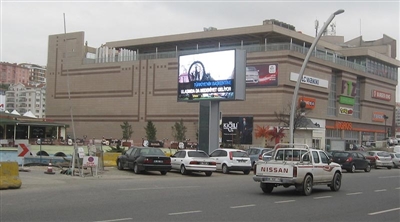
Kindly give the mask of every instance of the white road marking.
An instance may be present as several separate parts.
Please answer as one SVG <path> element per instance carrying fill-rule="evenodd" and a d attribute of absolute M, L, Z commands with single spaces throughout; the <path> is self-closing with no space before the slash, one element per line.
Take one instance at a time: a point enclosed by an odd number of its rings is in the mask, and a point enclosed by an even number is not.
<path fill-rule="evenodd" d="M 257 205 L 253 204 L 249 204 L 251 205 L 246 205 L 236 206 L 232 206 L 229 208 L 236 209 L 234 208 L 239 208 L 252 207 Z"/>
<path fill-rule="evenodd" d="M 139 188 L 123 189 L 118 189 L 121 191 L 133 191 L 150 190 L 154 190 L 171 189 L 176 189 L 193 188 L 197 188 L 201 186 L 177 186 L 175 187 L 161 187 Z"/>
<path fill-rule="evenodd" d="M 133 218 L 122 218 L 120 219 L 107 220 L 99 221 L 94 221 L 97 222 L 113 222 L 120 221 L 133 220 Z"/>
<path fill-rule="evenodd" d="M 276 204 L 284 203 L 295 202 L 295 200 L 288 200 L 284 201 L 278 201 L 274 203 L 278 203 Z"/>
<path fill-rule="evenodd" d="M 396 178 L 400 177 L 400 176 L 387 176 L 383 177 L 377 177 L 380 178 L 384 179 L 387 178 Z"/>
<path fill-rule="evenodd" d="M 356 192 L 354 193 L 349 193 L 345 195 L 358 195 L 363 193 L 361 192 Z"/>
<path fill-rule="evenodd" d="M 374 190 L 374 192 L 381 192 L 388 191 L 386 189 L 383 189 L 379 190 Z"/>
<path fill-rule="evenodd" d="M 333 196 L 323 196 L 319 197 L 315 197 L 312 199 L 321 199 L 330 198 Z"/>
<path fill-rule="evenodd" d="M 167 214 L 169 215 L 180 215 L 184 214 L 199 213 L 203 211 L 187 211 L 186 212 L 182 212 L 172 213 Z"/>
<path fill-rule="evenodd" d="M 396 187 L 398 188 L 394 188 L 396 189 L 400 189 L 400 187 Z"/>
<path fill-rule="evenodd" d="M 400 208 L 392 208 L 394 209 L 390 209 L 376 212 L 370 213 L 367 215 L 375 215 L 389 212 L 393 211 L 400 210 Z"/>

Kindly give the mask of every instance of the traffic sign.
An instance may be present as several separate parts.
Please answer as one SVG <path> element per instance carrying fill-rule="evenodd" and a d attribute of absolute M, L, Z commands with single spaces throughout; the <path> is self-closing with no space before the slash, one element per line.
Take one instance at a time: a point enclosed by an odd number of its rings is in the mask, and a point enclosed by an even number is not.
<path fill-rule="evenodd" d="M 24 157 L 28 155 L 30 155 L 30 148 L 25 144 L 22 143 L 18 144 L 18 157 Z"/>

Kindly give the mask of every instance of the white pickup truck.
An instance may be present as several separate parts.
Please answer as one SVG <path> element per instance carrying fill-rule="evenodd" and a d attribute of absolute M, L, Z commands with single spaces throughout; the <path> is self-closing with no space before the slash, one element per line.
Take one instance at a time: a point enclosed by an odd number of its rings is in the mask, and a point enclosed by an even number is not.
<path fill-rule="evenodd" d="M 294 185 L 297 191 L 300 191 L 307 196 L 311 194 L 314 185 L 327 185 L 333 191 L 338 191 L 341 186 L 342 170 L 340 165 L 331 161 L 327 154 L 323 150 L 313 149 L 309 148 L 307 144 L 284 144 L 280 143 L 275 146 L 273 155 L 268 162 L 261 160 L 257 162 L 254 167 L 254 173 L 253 180 L 260 183 L 260 187 L 264 193 L 271 193 L 275 186 L 283 186 L 286 188 Z"/>

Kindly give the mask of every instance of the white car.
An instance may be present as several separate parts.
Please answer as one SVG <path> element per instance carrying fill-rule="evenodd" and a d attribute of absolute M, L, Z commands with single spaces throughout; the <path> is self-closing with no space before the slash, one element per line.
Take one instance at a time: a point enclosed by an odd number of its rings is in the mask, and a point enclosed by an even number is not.
<path fill-rule="evenodd" d="M 225 174 L 229 173 L 229 171 L 243 171 L 244 174 L 247 175 L 249 174 L 252 168 L 251 161 L 249 156 L 246 151 L 235 149 L 220 148 L 215 150 L 209 156 L 216 162 L 216 166 L 217 170 L 220 170 Z"/>
<path fill-rule="evenodd" d="M 201 150 L 180 150 L 170 157 L 171 159 L 171 168 L 174 170 L 179 170 L 182 175 L 184 175 L 193 172 L 204 172 L 207 176 L 211 176 L 216 169 L 216 162 L 210 158 L 208 154 Z"/>
<path fill-rule="evenodd" d="M 384 151 L 368 151 L 368 155 L 369 154 L 375 158 L 376 160 L 375 168 L 382 167 L 387 167 L 385 168 L 390 169 L 394 166 L 393 165 L 391 158 L 392 159 L 389 153 Z"/>
<path fill-rule="evenodd" d="M 251 66 L 250 67 L 246 67 L 246 83 L 255 83 L 255 84 L 259 82 L 259 72 L 255 67 Z"/>
<path fill-rule="evenodd" d="M 392 156 L 393 167 L 395 168 L 399 168 L 400 166 L 400 153 L 390 153 L 391 158 Z"/>

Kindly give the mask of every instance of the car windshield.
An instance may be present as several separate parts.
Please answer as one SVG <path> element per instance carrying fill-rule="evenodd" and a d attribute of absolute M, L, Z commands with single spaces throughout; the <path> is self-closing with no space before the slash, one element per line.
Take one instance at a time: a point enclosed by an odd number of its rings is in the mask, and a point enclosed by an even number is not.
<path fill-rule="evenodd" d="M 245 152 L 235 151 L 233 151 L 231 152 L 233 157 L 248 157 L 248 154 Z"/>
<path fill-rule="evenodd" d="M 347 157 L 348 155 L 348 153 L 344 152 L 335 152 L 333 155 L 333 157 Z"/>
<path fill-rule="evenodd" d="M 189 151 L 188 154 L 189 157 L 209 157 L 205 152 L 199 151 Z"/>

